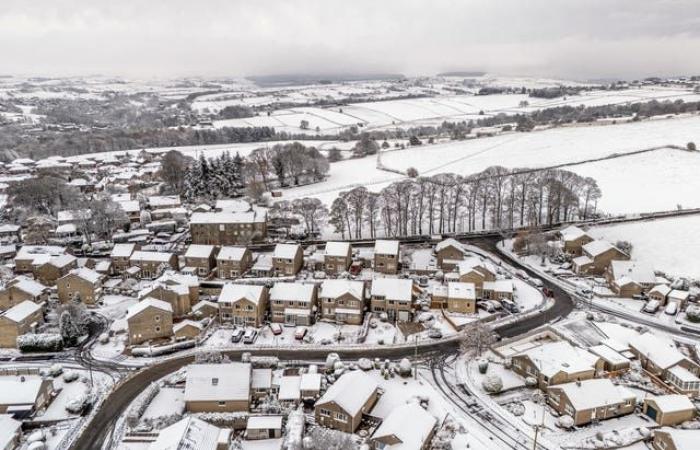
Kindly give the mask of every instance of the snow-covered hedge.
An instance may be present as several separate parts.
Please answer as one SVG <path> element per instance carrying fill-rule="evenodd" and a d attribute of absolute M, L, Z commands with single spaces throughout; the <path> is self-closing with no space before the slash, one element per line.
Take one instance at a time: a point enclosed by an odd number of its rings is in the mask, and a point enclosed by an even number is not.
<path fill-rule="evenodd" d="M 160 391 L 160 384 L 153 382 L 146 389 L 132 404 L 127 414 L 126 420 L 129 427 L 133 427 L 137 426 L 141 417 L 151 402 Z"/>
<path fill-rule="evenodd" d="M 17 337 L 17 344 L 20 351 L 25 352 L 55 352 L 63 350 L 63 340 L 60 334 L 25 334 Z"/>
<path fill-rule="evenodd" d="M 195 340 L 186 340 L 188 341 L 183 341 L 156 347 L 138 347 L 132 348 L 131 352 L 132 356 L 139 357 L 159 356 L 169 354 L 181 350 L 195 347 Z"/>
<path fill-rule="evenodd" d="M 78 414 L 82 413 L 85 409 L 91 402 L 91 396 L 87 393 L 83 393 L 71 399 L 65 406 L 66 411 L 72 414 Z"/>

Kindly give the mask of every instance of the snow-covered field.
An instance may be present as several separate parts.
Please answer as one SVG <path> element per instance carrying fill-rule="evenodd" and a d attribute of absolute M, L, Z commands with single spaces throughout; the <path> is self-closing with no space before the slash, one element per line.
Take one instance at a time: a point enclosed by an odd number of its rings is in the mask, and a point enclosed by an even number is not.
<path fill-rule="evenodd" d="M 672 276 L 686 276 L 700 279 L 700 237 L 697 232 L 700 228 L 700 216 L 693 215 L 684 217 L 607 226 L 593 227 L 588 232 L 594 237 L 614 242 L 618 240 L 625 240 L 631 242 L 633 246 L 632 257 L 636 260 L 644 261 L 656 269 L 663 271 Z"/>
<path fill-rule="evenodd" d="M 700 117 L 671 118 L 604 126 L 587 126 L 560 128 L 529 133 L 509 134 L 494 137 L 393 150 L 382 153 L 382 163 L 387 167 L 403 170 L 413 167 L 422 175 L 432 175 L 445 172 L 467 175 L 481 171 L 490 166 L 499 165 L 511 168 L 547 166 L 570 162 L 577 162 L 618 153 L 671 144 L 684 146 L 688 141 L 700 141 Z M 614 213 L 639 212 L 674 209 L 678 203 L 686 207 L 700 206 L 700 179 L 695 175 L 700 169 L 700 155 L 674 150 L 661 150 L 651 153 L 570 167 L 567 169 L 585 176 L 592 176 L 597 180 L 604 194 L 598 205 L 604 211 Z M 328 179 L 321 183 L 291 189 L 284 192 L 284 198 L 317 197 L 330 204 L 339 192 L 361 186 L 377 191 L 394 181 L 402 179 L 401 175 L 386 172 L 376 168 L 376 157 L 343 161 L 331 165 Z M 641 188 L 650 195 L 640 195 Z"/>

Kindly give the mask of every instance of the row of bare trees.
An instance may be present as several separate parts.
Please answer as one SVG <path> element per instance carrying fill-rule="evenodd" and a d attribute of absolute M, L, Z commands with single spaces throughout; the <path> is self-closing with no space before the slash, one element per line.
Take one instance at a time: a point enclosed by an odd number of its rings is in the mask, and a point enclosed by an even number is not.
<path fill-rule="evenodd" d="M 568 220 L 589 218 L 596 214 L 596 204 L 602 193 L 594 179 L 583 177 L 565 170 L 509 169 L 494 165 L 479 173 L 467 176 L 446 173 L 427 177 L 410 178 L 393 183 L 378 192 L 370 192 L 364 187 L 358 187 L 340 194 L 331 205 L 329 213 L 329 222 L 342 237 L 355 238 L 385 236 L 401 236 L 440 233 L 463 232 L 491 229 L 510 229 L 519 227 L 546 225 Z"/>

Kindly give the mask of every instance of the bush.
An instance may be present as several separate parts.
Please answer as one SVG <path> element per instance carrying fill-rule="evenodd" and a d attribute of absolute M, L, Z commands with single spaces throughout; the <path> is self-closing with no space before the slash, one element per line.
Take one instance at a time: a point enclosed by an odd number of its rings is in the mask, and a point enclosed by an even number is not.
<path fill-rule="evenodd" d="M 63 340 L 61 334 L 26 334 L 17 337 L 17 343 L 18 347 L 21 352 L 57 352 L 63 350 Z"/>
<path fill-rule="evenodd" d="M 478 365 L 478 369 L 481 374 L 486 374 L 486 373 L 488 369 L 488 364 L 489 364 L 487 360 L 481 360 Z"/>
<path fill-rule="evenodd" d="M 490 375 L 485 377 L 482 383 L 483 388 L 487 393 L 494 394 L 501 392 L 503 388 L 503 383 L 501 377 L 497 375 Z"/>
<path fill-rule="evenodd" d="M 68 402 L 65 406 L 66 411 L 72 414 L 79 414 L 83 412 L 90 402 L 90 396 L 87 394 L 82 394 L 75 397 Z"/>
<path fill-rule="evenodd" d="M 687 320 L 694 323 L 700 323 L 700 307 L 696 306 L 691 306 L 687 308 L 686 315 Z"/>

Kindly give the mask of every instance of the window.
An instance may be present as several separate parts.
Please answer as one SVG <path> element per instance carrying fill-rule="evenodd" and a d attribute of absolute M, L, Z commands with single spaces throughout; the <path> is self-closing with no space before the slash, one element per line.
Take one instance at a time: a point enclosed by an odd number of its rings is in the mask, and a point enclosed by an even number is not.
<path fill-rule="evenodd" d="M 321 408 L 319 411 L 319 414 L 322 416 L 329 417 L 331 416 L 331 412 L 329 410 Z"/>
<path fill-rule="evenodd" d="M 346 422 L 347 420 L 347 415 L 342 413 L 336 413 L 335 418 L 339 421 Z"/>
<path fill-rule="evenodd" d="M 161 327 L 160 326 L 156 326 L 155 328 L 155 332 L 157 333 L 161 331 Z"/>
<path fill-rule="evenodd" d="M 161 317 L 160 315 L 156 315 L 155 317 L 154 315 L 154 320 L 155 322 L 159 322 L 161 321 Z"/>
<path fill-rule="evenodd" d="M 212 378 L 212 383 L 211 381 L 212 386 L 218 386 L 219 380 L 218 378 Z"/>
<path fill-rule="evenodd" d="M 226 406 L 226 402 L 224 401 L 219 401 L 218 404 L 219 407 L 223 407 Z"/>

